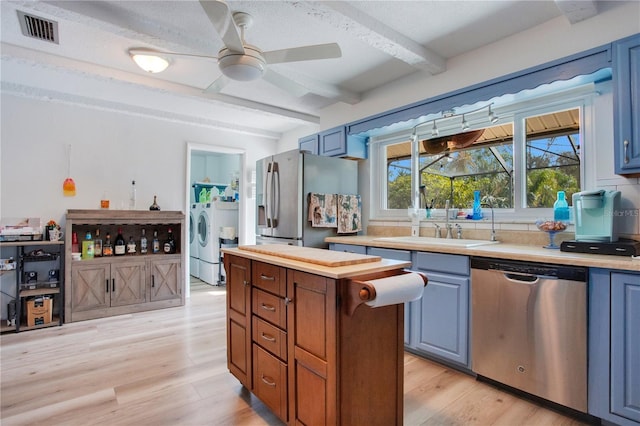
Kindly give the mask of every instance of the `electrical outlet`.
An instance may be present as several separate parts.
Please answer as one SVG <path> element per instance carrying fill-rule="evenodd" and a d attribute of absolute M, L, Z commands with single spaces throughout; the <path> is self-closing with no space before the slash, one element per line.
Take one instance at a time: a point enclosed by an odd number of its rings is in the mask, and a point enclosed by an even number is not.
<path fill-rule="evenodd" d="M 419 236 L 419 226 L 412 226 L 411 229 L 411 235 L 412 237 L 416 237 Z"/>

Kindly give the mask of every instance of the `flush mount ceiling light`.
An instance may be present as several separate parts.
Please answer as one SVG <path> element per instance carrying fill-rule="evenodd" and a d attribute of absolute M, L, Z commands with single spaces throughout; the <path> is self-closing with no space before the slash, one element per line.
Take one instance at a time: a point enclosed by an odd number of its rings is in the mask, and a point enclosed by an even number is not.
<path fill-rule="evenodd" d="M 163 71 L 167 68 L 169 64 L 168 60 L 157 55 L 151 53 L 151 51 L 147 52 L 141 49 L 131 49 L 129 53 L 131 57 L 138 66 L 145 71 L 151 73 L 158 73 Z"/>

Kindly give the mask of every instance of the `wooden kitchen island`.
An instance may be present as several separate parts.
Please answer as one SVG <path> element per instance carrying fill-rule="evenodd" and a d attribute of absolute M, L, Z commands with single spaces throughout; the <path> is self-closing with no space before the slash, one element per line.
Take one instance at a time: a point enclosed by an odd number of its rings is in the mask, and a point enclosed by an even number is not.
<path fill-rule="evenodd" d="M 227 362 L 230 372 L 287 424 L 322 425 L 403 425 L 403 388 L 404 308 L 403 303 L 372 308 L 363 303 L 359 296 L 368 281 L 401 274 L 410 263 L 348 253 L 338 253 L 325 250 L 286 246 L 266 245 L 223 249 L 227 283 Z"/>

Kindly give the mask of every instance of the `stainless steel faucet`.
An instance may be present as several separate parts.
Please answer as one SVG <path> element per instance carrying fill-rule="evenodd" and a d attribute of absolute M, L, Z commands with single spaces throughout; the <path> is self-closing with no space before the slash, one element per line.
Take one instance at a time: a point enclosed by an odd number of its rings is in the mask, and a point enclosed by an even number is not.
<path fill-rule="evenodd" d="M 441 238 L 440 230 L 440 226 L 438 224 L 434 223 L 434 232 L 435 238 Z"/>
<path fill-rule="evenodd" d="M 491 232 L 490 241 L 497 241 L 495 228 L 494 217 L 494 211 L 493 204 L 491 203 L 483 203 L 482 206 L 485 207 L 489 207 L 491 210 Z"/>

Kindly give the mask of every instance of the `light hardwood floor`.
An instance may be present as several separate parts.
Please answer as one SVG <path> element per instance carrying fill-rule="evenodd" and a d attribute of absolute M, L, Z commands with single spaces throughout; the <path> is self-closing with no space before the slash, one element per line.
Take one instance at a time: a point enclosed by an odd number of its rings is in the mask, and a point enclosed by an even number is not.
<path fill-rule="evenodd" d="M 282 425 L 257 398 L 249 394 L 227 370 L 225 343 L 225 289 L 192 282 L 192 295 L 184 307 L 67 324 L 63 326 L 14 334 L 6 334 L 1 337 L 1 408 L 0 421 L 3 426 L 36 424 L 57 425 Z M 405 425 L 578 425 L 582 423 L 477 381 L 472 377 L 407 353 L 405 359 Z"/>

